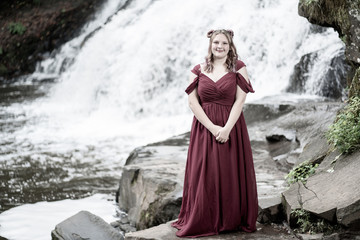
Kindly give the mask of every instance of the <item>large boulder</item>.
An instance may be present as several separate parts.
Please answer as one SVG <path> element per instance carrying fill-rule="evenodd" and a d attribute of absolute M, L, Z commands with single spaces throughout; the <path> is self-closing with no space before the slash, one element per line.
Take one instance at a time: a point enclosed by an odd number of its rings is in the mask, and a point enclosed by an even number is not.
<path fill-rule="evenodd" d="M 151 144 L 136 149 L 132 152 L 127 160 L 123 170 L 122 176 L 120 181 L 118 202 L 121 209 L 127 212 L 129 220 L 135 223 L 137 229 L 143 229 L 163 223 L 176 218 L 179 213 L 181 205 L 185 166 L 186 162 L 186 156 L 189 138 L 188 133 L 155 144 Z"/>
<path fill-rule="evenodd" d="M 306 183 L 298 183 L 292 184 L 288 190 L 283 193 L 283 199 L 288 220 L 290 220 L 291 211 L 295 209 L 301 208 L 314 214 L 331 222 L 338 223 L 356 229 L 360 229 L 360 175 L 358 170 L 360 167 L 360 150 L 350 155 L 340 155 L 336 152 L 327 155 L 320 165 L 318 170 L 315 175 L 309 177 Z"/>
<path fill-rule="evenodd" d="M 101 218 L 87 211 L 81 211 L 73 216 L 56 225 L 55 229 L 51 232 L 52 240 L 78 240 L 82 239 L 93 240 L 120 240 L 124 239 L 120 232 L 107 223 Z"/>

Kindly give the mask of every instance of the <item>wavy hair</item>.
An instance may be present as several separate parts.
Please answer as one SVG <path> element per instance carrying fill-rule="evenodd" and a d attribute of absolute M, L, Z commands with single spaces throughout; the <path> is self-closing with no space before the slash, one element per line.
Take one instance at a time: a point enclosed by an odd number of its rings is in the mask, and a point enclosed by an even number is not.
<path fill-rule="evenodd" d="M 229 50 L 226 61 L 227 68 L 228 70 L 233 72 L 235 71 L 236 63 L 238 56 L 236 48 L 233 41 L 233 36 L 234 34 L 232 30 L 218 29 L 220 30 L 211 30 L 207 33 L 207 37 L 211 40 L 209 40 L 208 54 L 205 58 L 206 63 L 205 70 L 207 72 L 212 72 L 214 67 L 213 65 L 214 61 L 214 55 L 213 57 L 211 46 L 212 48 L 213 39 L 219 34 L 224 34 L 227 39 L 229 43 Z"/>

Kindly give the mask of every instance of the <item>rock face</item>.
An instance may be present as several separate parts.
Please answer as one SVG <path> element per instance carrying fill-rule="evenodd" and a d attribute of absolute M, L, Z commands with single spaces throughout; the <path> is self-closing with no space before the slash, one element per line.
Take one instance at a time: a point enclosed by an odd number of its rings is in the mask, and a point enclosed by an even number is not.
<path fill-rule="evenodd" d="M 259 222 L 281 222 L 283 218 L 281 203 L 281 193 L 287 189 L 284 183 L 284 177 L 298 158 L 303 147 L 316 136 L 323 134 L 334 119 L 336 111 L 341 108 L 342 104 L 336 103 L 315 103 L 283 104 L 247 104 L 243 111 L 246 119 L 254 157 L 254 162 L 257 181 L 259 202 Z M 157 143 L 135 149 L 127 160 L 120 182 L 118 201 L 120 208 L 128 213 L 129 219 L 135 223 L 138 230 L 154 226 L 177 218 L 181 205 L 183 181 L 189 137 L 188 133 Z"/>
<path fill-rule="evenodd" d="M 124 238 L 120 233 L 102 219 L 99 217 L 87 211 L 82 211 L 58 224 L 52 232 L 52 240 L 77 240 L 81 239 L 94 240 L 120 240 Z"/>
<path fill-rule="evenodd" d="M 35 65 L 37 61 L 41 60 L 40 54 L 54 49 L 75 36 L 82 26 L 91 19 L 93 13 L 100 7 L 104 0 L 64 0 L 60 1 L 54 0 L 39 0 L 35 1 L 25 0 L 22 1 L 2 0 L 0 4 L 0 43 L 0 82 L 6 82 L 6 80 L 20 75 L 26 73 L 34 71 Z M 24 28 L 24 32 L 16 31 L 11 31 L 12 27 L 17 29 Z"/>
<path fill-rule="evenodd" d="M 345 55 L 347 59 L 352 67 L 350 79 L 352 79 L 348 84 L 350 88 L 349 96 L 360 95 L 360 17 L 360 0 L 315 0 L 317 1 L 300 0 L 298 8 L 299 15 L 307 18 L 311 23 L 326 27 L 332 27 L 339 33 L 340 37 L 346 45 Z"/>

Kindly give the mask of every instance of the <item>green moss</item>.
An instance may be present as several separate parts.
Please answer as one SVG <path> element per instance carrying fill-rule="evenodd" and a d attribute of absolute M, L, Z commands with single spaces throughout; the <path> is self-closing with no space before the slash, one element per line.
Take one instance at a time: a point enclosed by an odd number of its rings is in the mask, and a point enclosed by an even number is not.
<path fill-rule="evenodd" d="M 358 68 L 351 82 L 349 92 L 349 98 L 354 97 L 360 97 L 360 68 Z"/>
<path fill-rule="evenodd" d="M 2 64 L 0 64 L 0 75 L 3 75 L 7 73 L 8 71 L 8 69 L 6 68 L 7 67 Z"/>
<path fill-rule="evenodd" d="M 300 181 L 304 183 L 306 183 L 307 180 L 309 176 L 316 172 L 315 171 L 318 166 L 318 164 L 312 163 L 308 161 L 306 161 L 293 168 L 286 177 L 287 182 L 290 184 Z"/>
<path fill-rule="evenodd" d="M 331 125 L 329 130 L 326 135 L 329 143 L 334 145 L 341 153 L 350 153 L 360 148 L 360 97 L 353 97 L 349 99 L 348 105 L 337 115 L 335 122 Z"/>
<path fill-rule="evenodd" d="M 318 0 L 305 0 L 305 4 L 308 5 L 315 3 L 318 3 Z"/>
<path fill-rule="evenodd" d="M 26 31 L 26 27 L 21 23 L 17 22 L 12 22 L 8 24 L 8 30 L 9 30 L 11 34 L 17 34 L 22 35 Z"/>

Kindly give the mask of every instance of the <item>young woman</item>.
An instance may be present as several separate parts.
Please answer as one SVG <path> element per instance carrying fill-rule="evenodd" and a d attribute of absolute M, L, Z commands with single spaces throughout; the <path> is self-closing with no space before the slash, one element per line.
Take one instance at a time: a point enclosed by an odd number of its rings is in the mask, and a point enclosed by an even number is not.
<path fill-rule="evenodd" d="M 258 210 L 258 204 L 256 182 L 251 148 L 246 125 L 242 111 L 246 96 L 248 92 L 253 92 L 244 63 L 238 59 L 236 48 L 233 42 L 233 31 L 221 29 L 208 31 L 209 44 L 208 53 L 205 63 L 197 65 L 192 69 L 190 79 L 191 83 L 185 91 L 188 95 L 189 105 L 194 114 L 184 180 L 183 196 L 181 209 L 177 221 L 173 222 L 172 226 L 180 230 L 175 233 L 180 237 L 196 237 L 214 235 L 224 231 L 240 230 L 248 232 L 256 231 L 256 222 Z"/>

